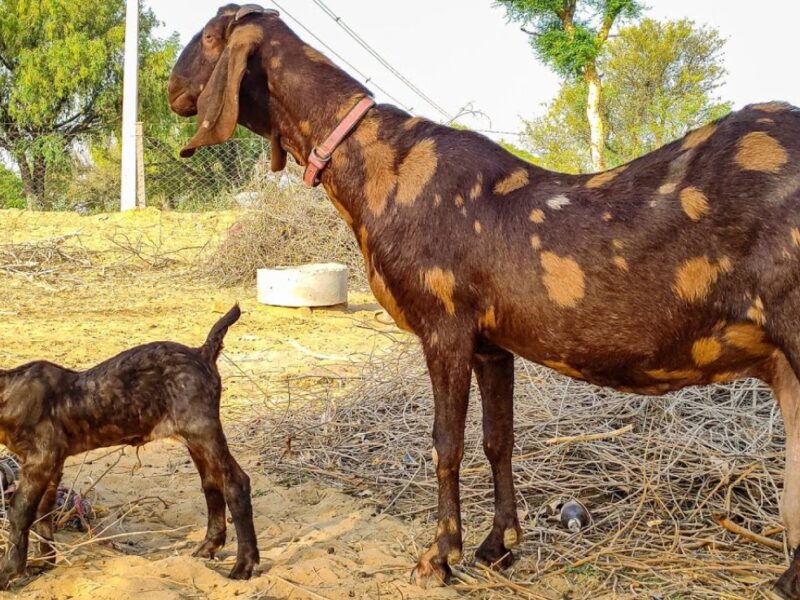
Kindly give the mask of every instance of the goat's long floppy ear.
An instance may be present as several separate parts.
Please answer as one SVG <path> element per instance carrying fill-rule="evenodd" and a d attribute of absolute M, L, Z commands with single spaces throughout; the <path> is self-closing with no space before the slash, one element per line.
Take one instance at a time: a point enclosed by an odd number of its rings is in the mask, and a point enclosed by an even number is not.
<path fill-rule="evenodd" d="M 260 44 L 263 38 L 263 32 L 256 26 L 246 25 L 234 31 L 213 72 L 206 87 L 200 95 L 197 102 L 197 119 L 199 127 L 197 132 L 180 152 L 180 156 L 185 158 L 192 156 L 198 147 L 223 143 L 231 137 L 237 124 L 239 112 L 239 96 L 240 86 L 246 70 L 248 58 Z"/>

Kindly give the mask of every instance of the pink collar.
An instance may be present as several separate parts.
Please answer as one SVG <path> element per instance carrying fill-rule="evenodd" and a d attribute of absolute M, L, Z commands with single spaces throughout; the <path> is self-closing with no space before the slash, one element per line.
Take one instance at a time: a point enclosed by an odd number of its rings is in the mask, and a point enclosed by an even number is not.
<path fill-rule="evenodd" d="M 330 161 L 333 153 L 347 136 L 358 124 L 370 109 L 375 105 L 375 101 L 370 97 L 364 97 L 345 117 L 322 144 L 313 148 L 308 158 L 307 164 L 304 175 L 304 183 L 310 187 L 316 187 L 320 182 L 320 175 Z"/>

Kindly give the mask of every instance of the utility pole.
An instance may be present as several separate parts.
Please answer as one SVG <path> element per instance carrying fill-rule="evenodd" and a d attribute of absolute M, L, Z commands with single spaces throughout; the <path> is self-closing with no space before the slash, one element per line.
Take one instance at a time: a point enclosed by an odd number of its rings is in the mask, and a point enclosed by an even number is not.
<path fill-rule="evenodd" d="M 124 211 L 136 208 L 137 166 L 136 133 L 138 91 L 138 0 L 126 0 L 126 27 L 124 51 L 122 150 L 121 177 L 121 210 Z"/>

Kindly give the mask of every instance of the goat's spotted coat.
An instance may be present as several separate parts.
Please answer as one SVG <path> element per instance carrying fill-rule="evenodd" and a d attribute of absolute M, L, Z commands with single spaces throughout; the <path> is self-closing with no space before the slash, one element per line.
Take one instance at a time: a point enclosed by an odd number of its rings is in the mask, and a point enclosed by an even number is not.
<path fill-rule="evenodd" d="M 471 370 L 477 375 L 484 409 L 484 445 L 495 479 L 496 511 L 493 529 L 476 553 L 479 560 L 504 566 L 513 560 L 508 548 L 521 538 L 511 478 L 513 353 L 543 364 L 570 376 L 621 390 L 658 394 L 686 386 L 754 376 L 771 383 L 783 410 L 788 432 L 787 475 L 783 505 L 790 547 L 800 546 L 800 386 L 800 328 L 796 320 L 800 306 L 800 111 L 789 105 L 775 102 L 748 106 L 622 167 L 598 174 L 574 176 L 549 172 L 519 160 L 480 134 L 443 127 L 388 105 L 375 106 L 335 153 L 321 180 L 327 193 L 360 242 L 373 293 L 400 326 L 421 337 L 433 383 L 435 400 L 434 442 L 439 483 L 439 526 L 434 544 L 414 571 L 419 584 L 446 578 L 461 549 L 458 475 Z M 188 116 L 197 112 L 200 129 L 182 153 L 188 157 L 197 147 L 227 140 L 237 121 L 273 141 L 273 168 L 282 169 L 288 151 L 300 164 L 368 90 L 303 42 L 272 12 L 237 18 L 238 6 L 229 4 L 186 47 L 170 79 L 170 102 L 175 111 Z M 778 585 L 787 598 L 800 598 L 800 554 Z"/>

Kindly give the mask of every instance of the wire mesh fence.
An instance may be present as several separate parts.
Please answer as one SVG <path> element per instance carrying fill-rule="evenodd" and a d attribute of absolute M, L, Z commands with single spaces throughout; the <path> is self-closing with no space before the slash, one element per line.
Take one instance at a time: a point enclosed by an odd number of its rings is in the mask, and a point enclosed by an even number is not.
<path fill-rule="evenodd" d="M 190 161 L 178 157 L 176 149 L 160 138 L 144 136 L 146 203 L 151 206 L 189 210 L 224 208 L 234 205 L 251 207 L 265 194 L 269 173 L 269 146 L 266 141 L 255 137 L 235 138 L 224 145 L 200 148 Z"/>
<path fill-rule="evenodd" d="M 112 126 L 110 132 L 72 135 L 55 132 L 35 132 L 9 149 L 0 150 L 0 208 L 30 208 L 44 210 L 76 210 L 83 213 L 116 211 L 120 205 L 120 181 L 121 147 L 118 135 Z M 152 207 L 185 210 L 209 210 L 239 206 L 251 206 L 265 196 L 269 176 L 269 142 L 251 134 L 238 134 L 226 144 L 199 149 L 193 158 L 188 160 L 179 157 L 179 149 L 193 135 L 194 125 L 188 122 L 144 125 L 141 143 L 141 166 L 144 170 L 145 204 Z"/>

